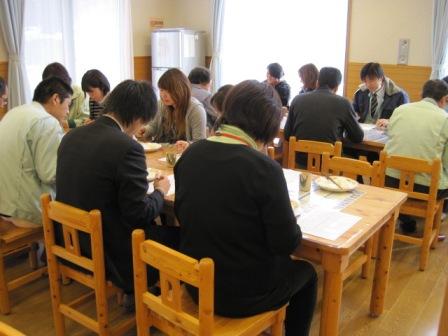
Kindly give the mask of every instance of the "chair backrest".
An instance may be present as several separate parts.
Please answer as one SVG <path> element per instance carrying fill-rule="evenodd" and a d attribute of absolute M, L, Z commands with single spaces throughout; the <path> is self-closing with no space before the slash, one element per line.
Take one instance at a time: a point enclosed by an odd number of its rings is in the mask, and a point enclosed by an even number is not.
<path fill-rule="evenodd" d="M 407 193 L 409 198 L 426 201 L 428 201 L 429 208 L 435 207 L 440 176 L 441 165 L 441 161 L 437 158 L 430 161 L 426 160 L 402 156 L 388 155 L 386 151 L 382 151 L 380 154 L 380 182 L 379 180 L 380 186 L 385 186 L 386 169 L 390 168 L 399 171 L 400 175 L 399 180 L 399 185 L 398 189 Z M 429 188 L 429 192 L 427 193 L 418 192 L 414 191 L 415 180 L 416 174 L 429 174 L 431 182 Z"/>
<path fill-rule="evenodd" d="M 94 273 L 95 280 L 105 282 L 104 253 L 101 219 L 101 215 L 99 210 L 93 210 L 89 212 L 79 209 L 57 201 L 52 201 L 50 195 L 44 193 L 41 197 L 45 240 L 47 250 L 47 254 L 54 255 L 80 267 L 87 271 Z M 80 231 L 90 236 L 90 241 L 91 257 L 87 257 L 82 253 L 79 236 Z M 55 229 L 55 222 L 60 223 L 64 246 L 56 244 Z"/>
<path fill-rule="evenodd" d="M 2 322 L 0 322 L 0 336 L 25 336 L 25 335 L 14 328 Z"/>
<path fill-rule="evenodd" d="M 344 176 L 356 180 L 358 176 L 370 178 L 370 185 L 379 186 L 379 182 L 380 162 L 376 161 L 371 164 L 369 162 L 343 157 L 339 157 L 335 156 L 331 157 L 329 153 L 324 153 L 322 156 L 322 169 L 321 171 L 323 175 L 335 175 Z"/>
<path fill-rule="evenodd" d="M 334 144 L 316 141 L 302 140 L 298 140 L 294 137 L 290 137 L 289 141 L 288 150 L 288 168 L 292 169 L 296 168 L 296 153 L 298 152 L 307 153 L 307 170 L 314 173 L 321 173 L 321 157 L 324 152 L 328 153 L 332 156 L 341 156 L 342 148 L 342 144 L 339 140 Z"/>
<path fill-rule="evenodd" d="M 145 240 L 144 230 L 135 230 L 132 235 L 133 247 L 134 282 L 136 306 L 137 328 L 146 328 L 148 323 L 146 319 L 145 309 L 149 309 L 174 326 L 194 335 L 211 335 L 214 327 L 214 262 L 209 258 L 204 258 L 199 261 L 151 240 Z M 192 315 L 185 311 L 182 302 L 182 291 L 181 287 L 182 281 L 199 289 L 198 317 Z M 147 264 L 159 270 L 161 295 L 156 296 L 147 290 Z"/>
<path fill-rule="evenodd" d="M 267 149 L 267 153 L 269 157 L 273 160 L 275 160 L 275 148 L 272 146 L 268 146 Z"/>

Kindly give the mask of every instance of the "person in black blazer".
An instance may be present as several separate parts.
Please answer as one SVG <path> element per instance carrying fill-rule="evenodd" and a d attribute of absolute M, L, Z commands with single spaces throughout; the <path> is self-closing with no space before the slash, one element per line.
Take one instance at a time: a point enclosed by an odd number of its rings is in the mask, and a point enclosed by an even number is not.
<path fill-rule="evenodd" d="M 162 209 L 165 194 L 169 189 L 169 181 L 165 176 L 154 182 L 155 191 L 148 195 L 147 169 L 144 151 L 141 145 L 133 139 L 133 134 L 154 117 L 157 109 L 157 100 L 150 83 L 127 80 L 118 85 L 108 96 L 104 109 L 104 115 L 91 124 L 71 130 L 64 136 L 58 151 L 56 178 L 56 200 L 87 211 L 95 209 L 101 210 L 106 271 L 106 277 L 127 293 L 132 293 L 133 286 L 131 233 L 134 229 L 141 228 L 148 230 Z M 90 243 L 87 238 L 81 236 L 81 250 L 90 257 Z"/>

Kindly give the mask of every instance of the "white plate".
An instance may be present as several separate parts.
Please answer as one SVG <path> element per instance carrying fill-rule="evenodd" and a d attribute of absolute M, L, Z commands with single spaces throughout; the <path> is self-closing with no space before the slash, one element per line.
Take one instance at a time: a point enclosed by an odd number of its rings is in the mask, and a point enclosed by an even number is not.
<path fill-rule="evenodd" d="M 161 174 L 161 172 L 160 170 L 151 168 L 147 168 L 148 175 L 147 176 L 147 180 L 150 182 L 156 179 L 157 176 Z"/>
<path fill-rule="evenodd" d="M 291 206 L 293 210 L 295 217 L 297 217 L 302 213 L 302 209 L 300 205 L 300 201 L 296 200 L 290 200 Z"/>
<path fill-rule="evenodd" d="M 162 147 L 161 144 L 157 143 L 145 142 L 140 142 L 140 143 L 144 149 L 145 152 L 153 152 L 158 150 Z"/>
<path fill-rule="evenodd" d="M 331 176 L 331 179 L 335 181 L 340 187 L 339 187 L 329 179 L 324 176 L 319 176 L 314 182 L 322 189 L 334 192 L 346 192 L 354 190 L 358 185 L 358 182 L 352 179 L 342 176 Z"/>

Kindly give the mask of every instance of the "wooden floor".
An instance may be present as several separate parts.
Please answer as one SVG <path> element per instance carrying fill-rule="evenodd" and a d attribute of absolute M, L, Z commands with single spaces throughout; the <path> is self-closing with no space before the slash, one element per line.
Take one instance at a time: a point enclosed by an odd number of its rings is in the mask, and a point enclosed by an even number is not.
<path fill-rule="evenodd" d="M 419 251 L 417 247 L 396 242 L 394 247 L 389 285 L 386 298 L 385 311 L 379 318 L 372 318 L 368 316 L 370 293 L 370 281 L 364 280 L 357 275 L 347 280 L 344 286 L 340 324 L 340 335 L 398 336 L 417 335 L 427 336 L 436 335 L 438 323 L 446 282 L 448 278 L 448 241 L 439 244 L 437 249 L 431 251 L 429 266 L 425 272 L 419 272 L 418 267 L 418 261 Z M 51 312 L 51 305 L 47 278 L 43 278 L 30 285 L 17 290 L 11 294 L 11 300 L 14 306 L 10 315 L 6 316 L 0 316 L 0 320 L 13 326 L 28 335 L 38 336 L 43 335 L 54 335 Z M 67 335 L 93 335 L 74 323 L 67 322 Z M 26 264 L 26 258 L 16 258 L 9 261 L 15 264 L 10 267 L 12 273 L 20 272 Z M 64 292 L 67 296 L 75 297 L 85 290 L 79 286 L 72 284 L 64 288 Z M 320 299 L 313 321 L 311 335 L 318 335 L 320 303 Z M 113 310 L 114 315 L 121 314 L 122 308 L 116 305 Z M 320 290 L 322 286 L 322 271 L 317 267 L 319 272 Z M 442 227 L 443 232 L 448 233 L 448 227 L 445 223 Z M 127 334 L 134 335 L 135 331 Z"/>

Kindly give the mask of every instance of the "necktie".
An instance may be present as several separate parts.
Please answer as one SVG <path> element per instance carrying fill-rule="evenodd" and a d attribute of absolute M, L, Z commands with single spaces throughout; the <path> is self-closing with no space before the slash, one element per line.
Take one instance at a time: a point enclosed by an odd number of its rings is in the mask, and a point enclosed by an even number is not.
<path fill-rule="evenodd" d="M 376 93 L 373 93 L 371 98 L 371 102 L 370 111 L 371 117 L 374 117 L 375 114 L 377 109 L 378 104 L 377 95 Z"/>

